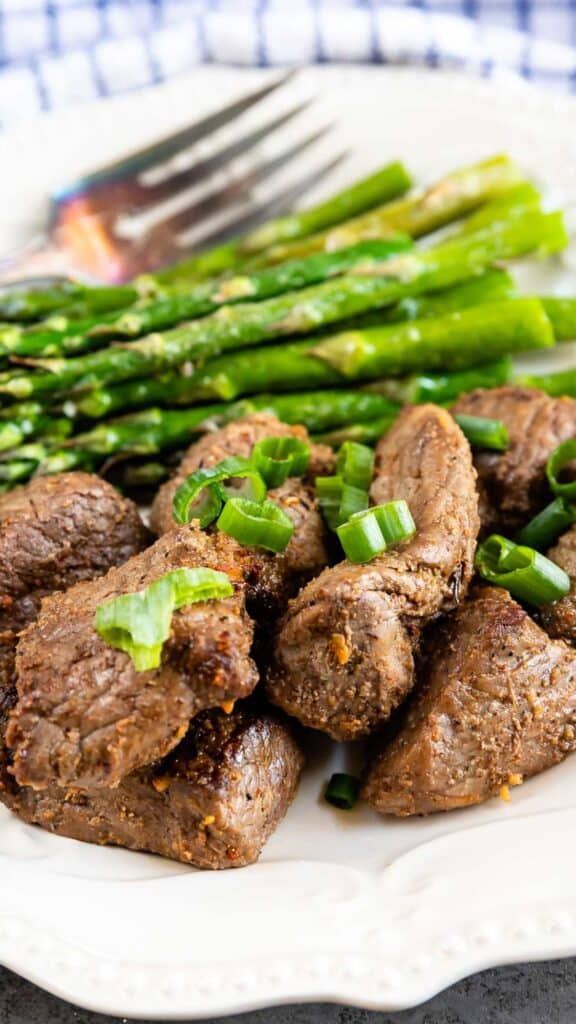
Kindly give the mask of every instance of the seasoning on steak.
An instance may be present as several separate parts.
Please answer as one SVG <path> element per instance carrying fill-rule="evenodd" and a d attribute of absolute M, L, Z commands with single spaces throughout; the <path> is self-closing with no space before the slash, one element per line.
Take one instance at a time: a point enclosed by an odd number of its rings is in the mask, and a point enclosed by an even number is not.
<path fill-rule="evenodd" d="M 402 816 L 444 811 L 478 804 L 499 793 L 502 786 L 515 785 L 557 763 L 576 748 L 576 655 L 565 643 L 551 639 L 504 590 L 481 585 L 433 638 L 433 649 L 423 668 L 422 686 L 410 706 L 403 726 L 389 745 L 384 748 L 369 768 L 363 787 L 364 798 L 380 813 Z"/>
<path fill-rule="evenodd" d="M 78 581 L 91 579 L 104 573 L 112 566 L 120 564 L 142 549 L 150 539 L 135 505 L 98 476 L 81 472 L 71 472 L 48 477 L 41 477 L 0 497 L 0 796 L 8 783 L 7 770 L 9 759 L 3 740 L 8 713 L 16 702 L 14 666 L 16 644 L 20 631 L 37 616 L 42 599 L 52 592 L 63 590 Z"/>
<path fill-rule="evenodd" d="M 257 672 L 250 655 L 254 627 L 246 612 L 240 559 L 243 549 L 223 534 L 208 535 L 192 524 L 166 534 L 152 546 L 97 580 L 80 584 L 43 602 L 39 617 L 20 637 L 16 662 L 18 703 L 11 717 L 6 739 L 14 751 L 13 766 L 17 783 L 43 789 L 52 784 L 77 787 L 116 786 L 125 775 L 166 755 L 185 735 L 191 718 L 205 708 L 227 703 L 249 694 L 257 683 Z M 140 590 L 173 569 L 202 566 L 227 573 L 236 586 L 233 597 L 190 605 L 174 612 L 170 637 L 164 645 L 159 669 L 137 672 L 129 655 L 107 644 L 94 629 L 96 607 L 114 597 Z"/>
<path fill-rule="evenodd" d="M 478 389 L 460 398 L 453 407 L 453 413 L 490 418 L 504 421 L 511 441 L 507 451 L 500 453 L 483 451 L 475 453 L 480 499 L 480 512 L 483 529 L 488 533 L 498 529 L 507 534 L 513 534 L 542 508 L 549 499 L 545 468 L 548 457 L 561 442 L 576 437 L 576 401 L 569 397 L 551 398 L 539 390 L 512 386 L 490 389 Z"/>
<path fill-rule="evenodd" d="M 238 707 L 230 716 L 217 708 L 197 716 L 184 740 L 162 762 L 126 777 L 117 789 L 85 791 L 52 787 L 39 793 L 25 786 L 14 793 L 11 805 L 19 817 L 59 835 L 102 845 L 113 845 L 155 853 L 201 868 L 219 869 L 244 866 L 256 861 L 265 843 L 278 826 L 295 795 L 304 759 L 287 723 L 276 714 Z"/>
<path fill-rule="evenodd" d="M 539 612 L 539 618 L 543 626 L 550 635 L 557 638 L 561 638 L 572 644 L 576 644 L 576 528 L 574 525 L 559 539 L 554 547 L 547 552 L 547 556 L 564 570 L 571 579 L 571 589 L 565 597 L 553 604 L 542 606 Z"/>
<path fill-rule="evenodd" d="M 387 435 L 379 441 L 371 497 L 376 504 L 396 499 L 407 500 L 417 527 L 416 537 L 362 566 L 345 561 L 325 571 L 303 589 L 289 607 L 280 627 L 276 645 L 276 663 L 267 684 L 271 700 L 306 725 L 322 730 L 337 740 L 352 739 L 371 733 L 405 699 L 414 681 L 414 653 L 423 626 L 429 619 L 455 606 L 467 588 L 472 572 L 478 522 L 475 474 L 467 441 L 450 415 L 444 410 L 431 404 L 404 409 Z"/>
<path fill-rule="evenodd" d="M 290 478 L 280 487 L 269 491 L 269 498 L 281 506 L 294 522 L 295 532 L 285 552 L 275 556 L 258 549 L 253 549 L 253 569 L 247 581 L 249 602 L 254 601 L 258 612 L 263 606 L 272 610 L 284 605 L 288 595 L 299 585 L 320 571 L 328 562 L 325 540 L 326 533 L 313 486 L 316 475 L 327 475 L 333 472 L 335 461 L 333 451 L 322 445 L 312 444 L 304 427 L 286 425 L 270 413 L 260 412 L 230 423 L 218 431 L 206 435 L 190 447 L 174 477 L 160 488 L 152 507 L 151 524 L 156 533 L 162 534 L 175 527 L 172 512 L 172 502 L 176 489 L 187 476 L 198 469 L 215 465 L 232 455 L 248 458 L 256 442 L 271 437 L 292 436 L 309 443 L 311 450 L 311 458 L 306 479 Z"/>

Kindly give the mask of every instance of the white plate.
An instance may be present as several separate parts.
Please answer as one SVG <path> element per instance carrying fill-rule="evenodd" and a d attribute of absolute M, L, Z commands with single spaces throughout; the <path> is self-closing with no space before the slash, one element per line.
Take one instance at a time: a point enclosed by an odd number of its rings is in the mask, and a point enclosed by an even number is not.
<path fill-rule="evenodd" d="M 0 961 L 54 993 L 90 1008 L 124 1017 L 200 1018 L 278 1003 L 328 999 L 382 1010 L 412 1006 L 468 973 L 500 963 L 576 954 L 576 888 L 573 881 L 576 840 L 576 758 L 513 791 L 511 800 L 425 820 L 383 821 L 365 808 L 346 816 L 321 801 L 323 782 L 337 765 L 350 764 L 351 753 L 321 740 L 312 753 L 298 799 L 255 867 L 222 873 L 201 873 L 149 856 L 87 846 L 26 827 L 0 808 Z M 457 75 L 412 71 L 328 68 L 306 72 L 296 88 L 321 92 L 320 112 L 310 117 L 336 116 L 353 155 L 328 188 L 399 155 L 424 180 L 459 164 L 505 149 L 513 154 L 564 204 L 576 201 L 576 102 L 547 98 L 509 81 L 486 84 Z M 57 117 L 0 144 L 3 201 L 0 249 L 29 229 L 44 194 L 53 184 L 176 125 L 251 85 L 262 73 L 206 69 L 150 92 Z M 537 273 L 540 289 L 569 289 L 573 275 L 560 262 Z M 334 152 L 339 143 L 329 141 L 325 152 Z"/>

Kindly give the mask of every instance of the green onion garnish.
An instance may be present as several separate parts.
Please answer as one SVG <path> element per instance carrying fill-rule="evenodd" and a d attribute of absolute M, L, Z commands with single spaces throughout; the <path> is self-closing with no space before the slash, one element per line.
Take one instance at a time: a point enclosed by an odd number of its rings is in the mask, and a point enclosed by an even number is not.
<path fill-rule="evenodd" d="M 341 446 L 337 457 L 336 472 L 342 479 L 344 483 L 365 491 L 369 490 L 372 479 L 374 460 L 374 451 L 366 446 L 353 441 L 346 441 Z"/>
<path fill-rule="evenodd" d="M 357 487 L 350 484 L 344 483 L 342 487 L 338 516 L 337 526 L 347 522 L 351 517 L 368 509 L 369 501 L 369 496 L 368 491 Z"/>
<path fill-rule="evenodd" d="M 570 580 L 567 574 L 555 563 L 530 547 L 516 545 L 511 541 L 499 535 L 492 535 L 479 546 L 474 563 L 481 576 L 490 582 L 505 588 L 515 597 L 527 604 L 538 606 L 556 601 L 565 596 L 570 590 Z"/>
<path fill-rule="evenodd" d="M 576 499 L 576 481 L 561 482 L 558 477 L 564 468 L 576 459 L 576 440 L 569 440 L 560 444 L 552 453 L 547 461 L 546 472 L 551 489 L 556 496 L 565 498 L 570 501 Z"/>
<path fill-rule="evenodd" d="M 517 539 L 518 543 L 540 551 L 549 549 L 561 534 L 576 522 L 576 506 L 569 503 L 562 497 L 557 497 L 530 521 L 519 533 Z"/>
<path fill-rule="evenodd" d="M 285 550 L 294 532 L 294 524 L 288 515 L 277 505 L 269 500 L 260 503 L 240 498 L 232 498 L 225 504 L 217 523 L 217 528 L 243 545 L 262 547 L 278 554 Z"/>
<path fill-rule="evenodd" d="M 509 436 L 507 428 L 502 421 L 486 418 L 467 415 L 457 415 L 453 417 L 473 448 L 505 451 L 509 446 Z"/>
<path fill-rule="evenodd" d="M 413 536 L 416 531 L 416 527 L 408 506 L 404 500 L 399 500 L 372 507 L 354 515 L 336 530 L 347 559 L 356 564 L 368 562 L 391 546 Z"/>
<path fill-rule="evenodd" d="M 310 458 L 310 447 L 300 439 L 290 436 L 284 437 L 272 437 L 261 440 L 254 445 L 251 456 L 252 462 L 269 488 L 279 487 L 288 477 L 300 477 L 304 475 L 307 469 Z"/>
<path fill-rule="evenodd" d="M 169 636 L 173 612 L 186 605 L 231 596 L 234 590 L 227 574 L 206 568 L 181 568 L 167 573 L 140 591 L 119 596 L 103 603 L 95 610 L 94 629 L 108 644 L 129 654 L 137 671 L 144 671 L 157 668 L 160 663 L 163 644 Z"/>
<path fill-rule="evenodd" d="M 329 781 L 325 791 L 325 801 L 340 809 L 349 810 L 353 808 L 358 800 L 360 788 L 360 780 L 355 776 L 345 773 L 334 773 Z"/>
<path fill-rule="evenodd" d="M 340 508 L 344 484 L 342 478 L 338 475 L 327 477 L 316 477 L 315 483 L 317 496 L 323 516 L 330 529 L 335 530 L 343 521 L 340 516 Z"/>
<path fill-rule="evenodd" d="M 189 475 L 176 490 L 173 501 L 173 516 L 177 523 L 186 524 L 193 518 L 199 519 L 201 528 L 207 526 L 219 515 L 223 503 L 232 495 L 240 495 L 252 501 L 262 501 L 266 495 L 266 486 L 258 471 L 250 460 L 239 457 L 231 457 L 222 461 L 215 466 L 202 468 Z"/>

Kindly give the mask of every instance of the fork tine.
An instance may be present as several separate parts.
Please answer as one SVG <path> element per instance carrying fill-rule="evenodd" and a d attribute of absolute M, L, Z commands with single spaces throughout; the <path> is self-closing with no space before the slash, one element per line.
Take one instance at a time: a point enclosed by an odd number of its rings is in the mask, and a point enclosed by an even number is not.
<path fill-rule="evenodd" d="M 236 236 L 240 236 L 254 227 L 272 217 L 280 215 L 288 211 L 297 200 L 326 177 L 349 156 L 351 150 L 344 150 L 319 168 L 303 177 L 296 183 L 278 193 L 262 204 L 252 207 L 240 217 L 229 222 L 223 227 L 201 237 L 200 241 L 196 242 L 188 247 L 180 247 L 180 258 L 193 250 L 200 252 L 226 241 Z"/>
<path fill-rule="evenodd" d="M 141 212 L 162 201 L 173 197 L 179 192 L 196 184 L 220 170 L 233 160 L 248 152 L 259 143 L 287 124 L 310 106 L 313 101 L 308 99 L 239 139 L 232 142 L 213 155 L 175 174 L 155 185 L 143 184 L 130 195 L 130 209 L 125 212 Z"/>
<path fill-rule="evenodd" d="M 166 161 L 180 152 L 209 136 L 251 108 L 292 79 L 296 72 L 291 70 L 280 78 L 232 103 L 216 113 L 208 116 L 152 145 L 144 147 L 127 157 L 103 166 L 97 171 L 64 187 L 56 192 L 53 198 L 57 201 L 100 184 L 104 185 L 130 175 L 138 175 L 151 168 Z"/>
<path fill-rule="evenodd" d="M 266 161 L 250 169 L 233 181 L 209 193 L 193 204 L 161 221 L 162 232 L 169 228 L 173 235 L 223 210 L 229 205 L 249 197 L 250 190 L 276 173 L 314 144 L 331 130 L 333 124 L 327 124 L 311 134 L 301 141 Z"/>

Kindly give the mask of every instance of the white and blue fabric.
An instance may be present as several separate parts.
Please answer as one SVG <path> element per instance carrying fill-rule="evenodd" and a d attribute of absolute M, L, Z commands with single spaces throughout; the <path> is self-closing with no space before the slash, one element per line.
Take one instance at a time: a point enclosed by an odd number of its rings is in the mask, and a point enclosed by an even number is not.
<path fill-rule="evenodd" d="M 321 0 L 0 0 L 0 128 L 24 117 L 76 103 L 133 90 L 168 79 L 202 62 L 270 66 L 339 61 L 462 67 L 487 75 L 505 68 L 547 87 L 576 91 L 576 0 Z"/>

